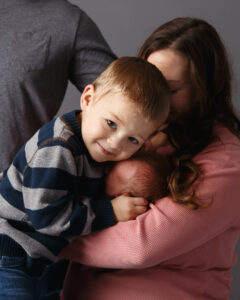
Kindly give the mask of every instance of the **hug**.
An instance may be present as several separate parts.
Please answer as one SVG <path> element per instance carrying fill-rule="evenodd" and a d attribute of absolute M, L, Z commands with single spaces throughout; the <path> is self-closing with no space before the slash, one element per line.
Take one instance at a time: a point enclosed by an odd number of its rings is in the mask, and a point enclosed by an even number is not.
<path fill-rule="evenodd" d="M 203 19 L 184 17 L 175 18 L 157 27 L 143 43 L 136 58 L 128 56 L 117 58 L 108 45 L 95 23 L 79 8 L 65 1 L 51 0 L 40 8 L 39 2 L 19 4 L 17 0 L 12 1 L 21 7 L 20 15 L 10 14 L 11 6 L 4 0 L 0 23 L 10 32 L 4 59 L 0 64 L 6 75 L 0 82 L 0 95 L 4 95 L 6 111 L 1 121 L 1 130 L 0 233 L 0 299 L 58 299 L 65 300 L 84 299 L 91 300 L 152 299 L 183 300 L 210 299 L 228 300 L 231 291 L 232 269 L 237 259 L 235 248 L 240 235 L 239 198 L 240 156 L 240 122 L 232 102 L 232 73 L 226 49 L 216 29 Z M 75 110 L 55 117 L 63 99 L 69 79 L 81 92 L 80 103 Z M 9 47 L 15 45 L 17 39 L 24 41 L 14 53 Z M 10 30 L 3 19 L 9 15 Z M 34 26 L 29 32 L 29 23 Z"/>

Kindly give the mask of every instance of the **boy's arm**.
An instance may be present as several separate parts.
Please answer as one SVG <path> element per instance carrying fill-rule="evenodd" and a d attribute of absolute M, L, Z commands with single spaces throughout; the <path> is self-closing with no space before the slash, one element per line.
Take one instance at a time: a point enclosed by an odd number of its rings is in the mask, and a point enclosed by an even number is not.
<path fill-rule="evenodd" d="M 75 157 L 65 143 L 60 141 L 55 141 L 50 143 L 45 147 L 38 149 L 28 164 L 23 174 L 23 198 L 25 210 L 34 229 L 42 234 L 59 237 L 69 240 L 75 236 L 83 233 L 87 227 L 91 229 L 95 219 L 100 218 L 102 227 L 112 226 L 115 222 L 112 207 L 110 202 L 106 200 L 96 207 L 92 207 L 90 198 L 82 199 L 76 199 L 75 189 L 77 177 L 77 170 Z"/>

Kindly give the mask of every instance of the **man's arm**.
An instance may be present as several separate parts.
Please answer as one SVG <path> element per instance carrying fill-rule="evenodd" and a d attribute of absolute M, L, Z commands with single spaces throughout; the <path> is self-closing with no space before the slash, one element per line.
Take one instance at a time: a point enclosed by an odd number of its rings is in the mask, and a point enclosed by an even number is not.
<path fill-rule="evenodd" d="M 89 16 L 83 11 L 81 11 L 78 27 L 76 33 L 75 41 L 74 46 L 72 50 L 72 57 L 69 70 L 69 74 L 71 82 L 82 92 L 85 86 L 93 82 L 100 73 L 106 69 L 106 68 L 116 57 L 105 40 L 102 34 L 97 26 Z"/>

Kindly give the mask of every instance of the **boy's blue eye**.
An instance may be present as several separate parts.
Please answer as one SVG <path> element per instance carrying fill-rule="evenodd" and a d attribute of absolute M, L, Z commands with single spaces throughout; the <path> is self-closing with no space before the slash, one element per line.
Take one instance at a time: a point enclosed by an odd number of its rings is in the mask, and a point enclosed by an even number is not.
<path fill-rule="evenodd" d="M 116 123 L 110 120 L 107 120 L 107 122 L 108 126 L 114 129 L 118 128 L 117 127 Z"/>
<path fill-rule="evenodd" d="M 129 137 L 129 141 L 134 144 L 136 145 L 139 144 L 138 140 L 132 137 Z"/>

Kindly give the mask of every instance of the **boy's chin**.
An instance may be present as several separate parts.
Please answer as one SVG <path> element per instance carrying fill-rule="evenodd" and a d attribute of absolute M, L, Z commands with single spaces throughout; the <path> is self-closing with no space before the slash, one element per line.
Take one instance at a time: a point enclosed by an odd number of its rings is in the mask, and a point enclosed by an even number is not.
<path fill-rule="evenodd" d="M 108 161 L 95 156 L 91 156 L 94 161 L 98 163 L 102 163 Z"/>

